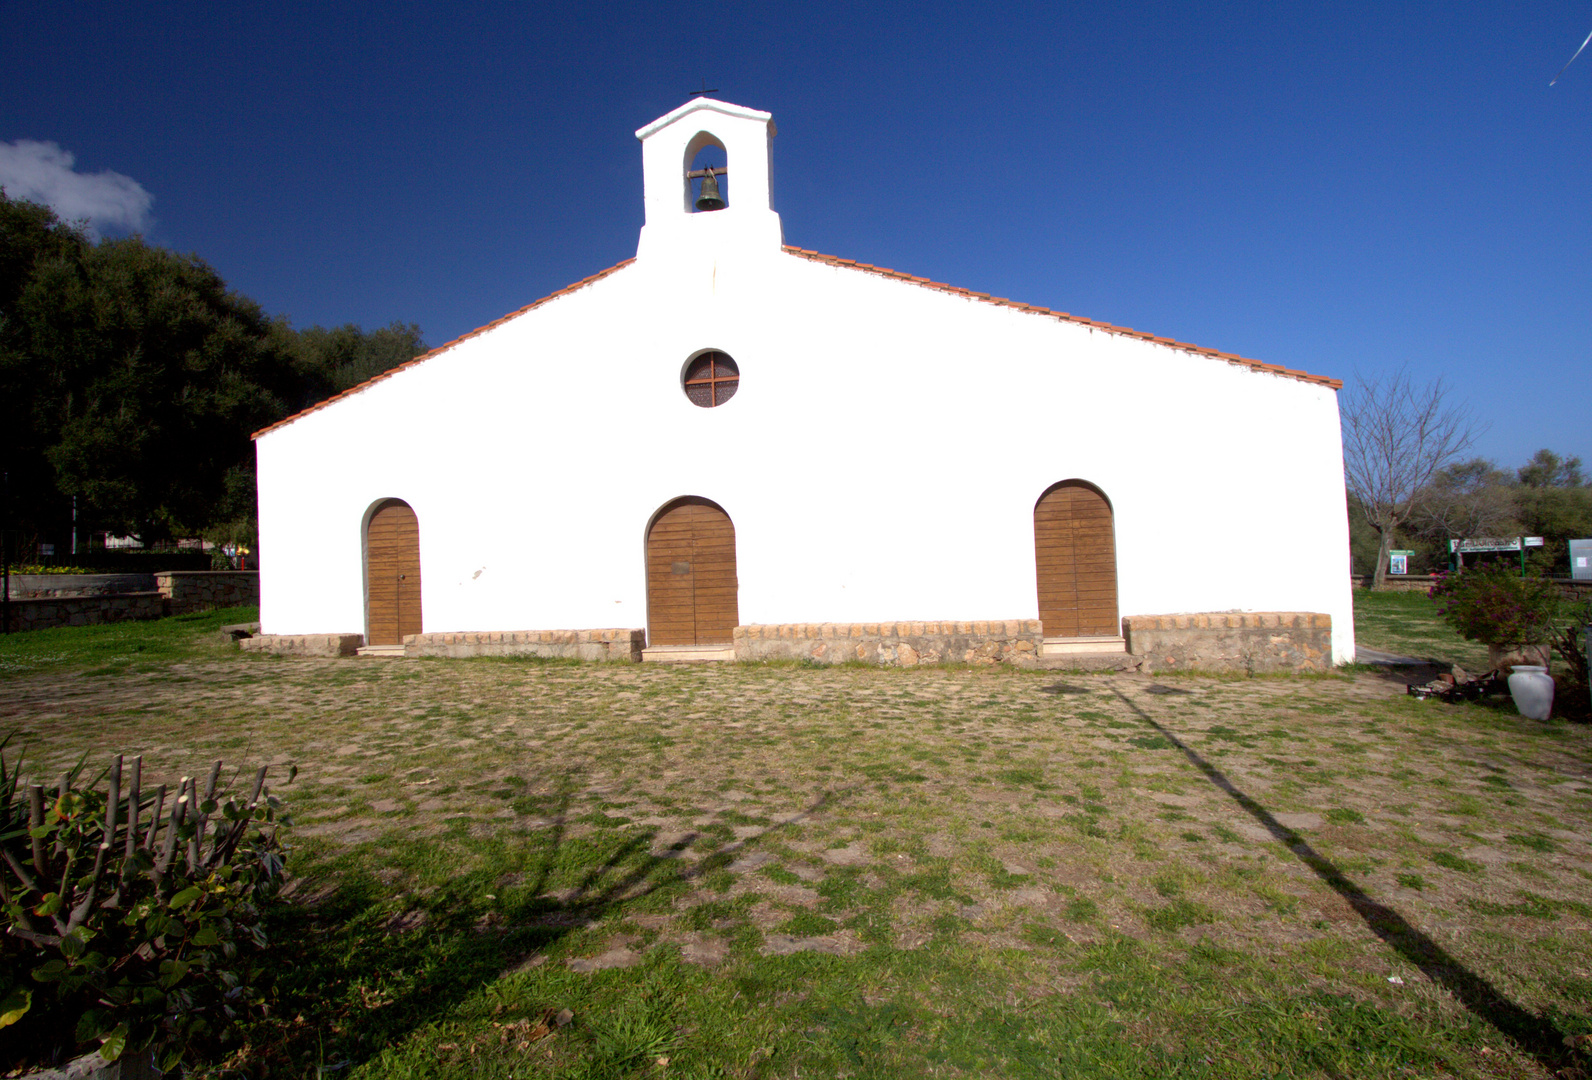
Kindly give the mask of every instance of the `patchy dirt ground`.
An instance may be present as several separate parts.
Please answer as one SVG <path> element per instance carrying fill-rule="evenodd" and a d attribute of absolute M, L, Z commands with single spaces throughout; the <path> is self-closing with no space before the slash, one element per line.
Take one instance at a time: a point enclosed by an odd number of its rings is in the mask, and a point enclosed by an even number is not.
<path fill-rule="evenodd" d="M 632 967 L 662 948 L 715 972 L 764 958 L 816 952 L 847 962 L 872 947 L 927 954 L 947 940 L 1000 973 L 1010 1003 L 1093 990 L 1107 1005 L 1131 993 L 1099 989 L 1102 951 L 1137 942 L 1162 966 L 1214 956 L 1217 996 L 1325 989 L 1394 1009 L 1448 1015 L 1493 1038 L 1487 1075 L 1548 1075 L 1563 1030 L 1591 1026 L 1592 730 L 1522 721 L 1505 702 L 1454 707 L 1406 698 L 1402 683 L 1374 676 L 1233 680 L 944 669 L 894 670 L 716 665 L 679 668 L 484 661 L 296 661 L 235 657 L 106 676 L 24 676 L 0 682 L 0 729 L 19 729 L 31 772 L 48 778 L 80 755 L 144 754 L 146 776 L 199 772 L 212 761 L 298 763 L 297 782 L 281 790 L 296 818 L 300 898 L 311 897 L 352 868 L 377 876 L 390 891 L 387 916 L 394 933 L 426 925 L 428 896 L 486 872 L 484 923 L 517 891 L 539 898 L 539 919 L 574 930 L 523 961 L 585 974 Z M 1158 993 L 1198 996 L 1185 966 Z"/>

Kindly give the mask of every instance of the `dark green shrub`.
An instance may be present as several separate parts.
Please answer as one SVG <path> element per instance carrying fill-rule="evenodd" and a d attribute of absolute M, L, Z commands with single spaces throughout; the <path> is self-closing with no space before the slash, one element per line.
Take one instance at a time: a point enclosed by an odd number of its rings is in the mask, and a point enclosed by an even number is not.
<path fill-rule="evenodd" d="M 1560 605 L 1559 589 L 1550 581 L 1541 577 L 1525 577 L 1506 565 L 1464 569 L 1454 574 L 1441 574 L 1428 593 L 1446 620 L 1465 638 L 1496 646 L 1540 645 L 1547 642 Z"/>
<path fill-rule="evenodd" d="M 1563 662 L 1555 667 L 1554 673 L 1557 684 L 1554 713 L 1569 719 L 1584 722 L 1592 719 L 1592 698 L 1589 694 L 1589 682 L 1592 672 L 1589 668 L 1585 634 L 1587 626 L 1592 626 L 1592 602 L 1583 602 L 1566 608 L 1551 635 L 1553 647 Z"/>
<path fill-rule="evenodd" d="M 0 741 L 0 954 L 0 1071 L 52 1064 L 95 1049 L 112 1062 L 125 1052 L 153 1051 L 162 1069 L 224 1042 L 260 1007 L 259 987 L 267 942 L 262 925 L 262 905 L 280 885 L 284 855 L 279 830 L 290 823 L 265 785 L 267 768 L 258 769 L 244 796 L 218 789 L 223 765 L 217 760 L 206 782 L 185 776 L 172 792 L 162 783 L 153 794 L 141 791 L 141 758 L 132 759 L 125 780 L 123 758 L 85 784 L 82 760 L 48 792 L 41 784 L 22 785 L 20 760 L 8 770 L 4 757 L 6 741 Z"/>

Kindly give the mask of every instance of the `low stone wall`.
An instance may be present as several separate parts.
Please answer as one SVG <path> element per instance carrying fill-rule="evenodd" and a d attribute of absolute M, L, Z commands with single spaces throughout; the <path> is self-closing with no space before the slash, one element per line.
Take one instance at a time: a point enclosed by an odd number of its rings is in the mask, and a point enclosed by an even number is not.
<path fill-rule="evenodd" d="M 139 619 L 151 619 L 173 614 L 258 604 L 258 571 L 166 571 L 150 575 L 128 574 L 81 575 L 13 575 L 10 584 L 11 632 L 18 632 L 67 625 L 74 626 Z"/>
<path fill-rule="evenodd" d="M 338 657 L 353 656 L 364 643 L 363 634 L 271 635 L 256 635 L 238 640 L 241 651 L 268 654 L 301 657 Z"/>
<path fill-rule="evenodd" d="M 1426 592 L 1438 579 L 1433 575 L 1387 575 L 1384 579 L 1383 591 L 1407 592 L 1414 591 Z M 1373 578 L 1369 575 L 1351 577 L 1351 587 L 1357 589 L 1371 590 Z"/>
<path fill-rule="evenodd" d="M 43 597 L 26 599 L 12 599 L 9 603 L 10 619 L 9 632 L 22 632 L 60 626 L 79 626 L 158 618 L 164 614 L 164 598 L 159 592 L 137 592 L 112 595 Z"/>
<path fill-rule="evenodd" d="M 154 574 L 11 574 L 9 580 L 9 593 L 12 599 L 26 599 L 70 596 L 74 597 L 112 595 L 140 592 L 158 591 Z"/>
<path fill-rule="evenodd" d="M 1144 658 L 1141 668 L 1143 672 L 1188 670 L 1253 673 L 1330 671 L 1332 667 L 1332 619 L 1325 613 L 1261 612 L 1126 616 L 1122 621 L 1129 653 Z"/>
<path fill-rule="evenodd" d="M 259 601 L 259 571 L 164 571 L 154 575 L 157 589 L 169 599 L 169 614 L 176 614 L 232 607 L 257 605 Z"/>
<path fill-rule="evenodd" d="M 645 630 L 625 628 L 619 629 L 428 633 L 404 636 L 405 656 L 414 657 L 535 656 L 601 661 L 640 662 L 645 640 Z"/>
<path fill-rule="evenodd" d="M 986 621 L 757 625 L 735 627 L 733 641 L 736 661 L 801 660 L 830 664 L 850 661 L 904 667 L 935 663 L 1008 664 L 1028 665 L 1036 663 L 1043 635 L 1039 620 L 997 620 Z"/>
<path fill-rule="evenodd" d="M 1439 580 L 1437 575 L 1386 575 L 1382 591 L 1427 591 Z M 1566 599 L 1577 600 L 1592 594 L 1592 579 L 1551 578 Z M 1371 590 L 1372 578 L 1369 574 L 1351 577 L 1351 586 L 1356 589 Z"/>

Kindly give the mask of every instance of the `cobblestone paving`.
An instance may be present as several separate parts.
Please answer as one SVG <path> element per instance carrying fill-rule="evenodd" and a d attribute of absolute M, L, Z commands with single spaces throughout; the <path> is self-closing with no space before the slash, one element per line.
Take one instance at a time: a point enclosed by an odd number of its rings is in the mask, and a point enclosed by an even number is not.
<path fill-rule="evenodd" d="M 503 892 L 530 887 L 568 904 L 553 915 L 586 928 L 543 958 L 587 973 L 631 965 L 666 944 L 692 964 L 721 965 L 737 949 L 853 956 L 873 941 L 913 950 L 950 931 L 998 956 L 1125 935 L 1172 950 L 1204 945 L 1289 956 L 1305 980 L 1381 997 L 1393 992 L 1435 1001 L 1446 994 L 1381 937 L 1367 903 L 1402 920 L 1513 1000 L 1546 1009 L 1591 985 L 1592 731 L 1524 722 L 1504 703 L 1454 707 L 1406 698 L 1401 682 L 1371 676 L 1237 680 L 958 669 L 893 670 L 724 665 L 678 667 L 487 661 L 286 660 L 240 656 L 114 676 L 22 676 L 0 683 L 0 730 L 17 729 L 31 771 L 48 778 L 81 755 L 144 754 L 147 778 L 199 772 L 212 761 L 298 763 L 298 780 L 281 791 L 297 819 L 298 897 L 312 901 L 335 867 L 362 866 L 391 884 L 395 929 L 424 921 L 407 906 L 478 864 L 495 867 Z M 442 869 L 405 864 L 403 853 L 426 842 L 451 852 Z M 1019 983 L 1060 987 L 1068 979 L 1041 965 L 1017 966 Z M 502 847 L 525 850 L 524 868 L 503 872 Z"/>

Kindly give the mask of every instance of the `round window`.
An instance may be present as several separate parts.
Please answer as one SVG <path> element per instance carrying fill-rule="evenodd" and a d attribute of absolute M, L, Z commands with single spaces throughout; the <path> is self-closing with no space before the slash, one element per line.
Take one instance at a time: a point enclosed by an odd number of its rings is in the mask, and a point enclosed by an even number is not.
<path fill-rule="evenodd" d="M 686 395 L 692 403 L 701 407 L 709 408 L 724 404 L 737 392 L 739 376 L 738 366 L 728 355 L 715 351 L 709 351 L 691 360 L 684 373 L 683 386 Z"/>

